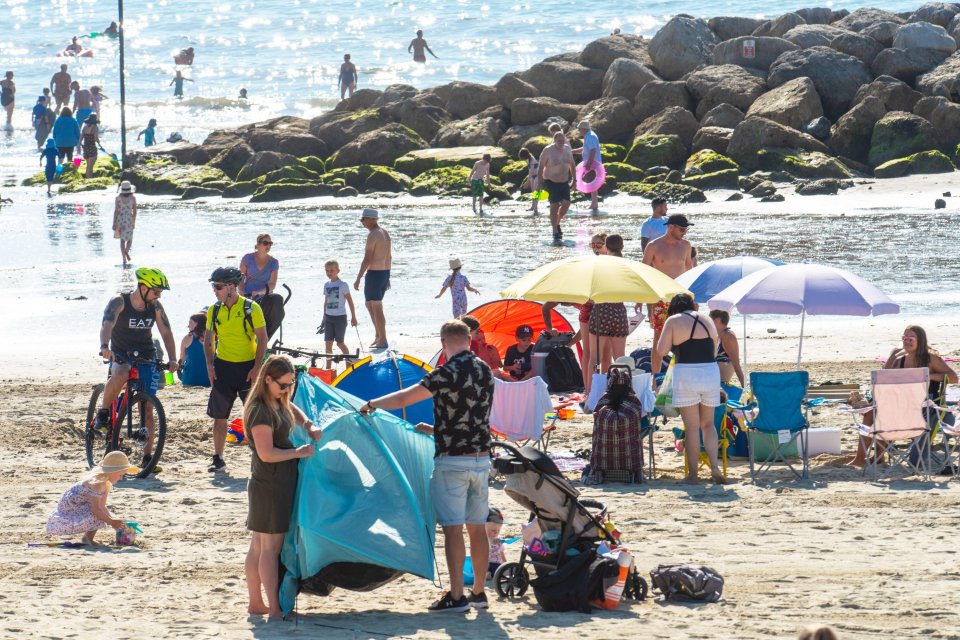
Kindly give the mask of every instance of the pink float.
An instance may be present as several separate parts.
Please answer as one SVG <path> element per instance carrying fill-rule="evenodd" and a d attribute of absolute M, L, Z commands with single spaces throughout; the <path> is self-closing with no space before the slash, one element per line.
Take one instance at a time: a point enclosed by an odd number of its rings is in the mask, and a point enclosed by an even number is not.
<path fill-rule="evenodd" d="M 575 183 L 575 188 L 582 193 L 593 193 L 599 190 L 605 181 L 606 175 L 605 167 L 599 162 L 595 162 L 592 169 L 588 170 L 582 161 L 576 166 Z M 591 171 L 595 174 L 593 178 L 590 182 L 584 182 L 584 176 Z"/>

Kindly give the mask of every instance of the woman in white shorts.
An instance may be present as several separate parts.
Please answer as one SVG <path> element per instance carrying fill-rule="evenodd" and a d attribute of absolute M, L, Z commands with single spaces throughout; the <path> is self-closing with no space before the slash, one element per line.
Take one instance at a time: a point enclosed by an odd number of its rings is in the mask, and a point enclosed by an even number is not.
<path fill-rule="evenodd" d="M 686 294 L 679 294 L 670 301 L 668 317 L 656 346 L 653 362 L 658 364 L 666 354 L 672 351 L 676 359 L 673 374 L 673 406 L 679 410 L 685 427 L 684 451 L 687 459 L 688 475 L 683 479 L 686 484 L 697 484 L 701 438 L 710 463 L 712 479 L 722 485 L 725 479 L 718 465 L 718 437 L 714 422 L 714 409 L 721 404 L 720 394 L 721 384 L 719 368 L 716 362 L 718 336 L 714 324 L 710 318 L 697 312 L 693 298 Z"/>

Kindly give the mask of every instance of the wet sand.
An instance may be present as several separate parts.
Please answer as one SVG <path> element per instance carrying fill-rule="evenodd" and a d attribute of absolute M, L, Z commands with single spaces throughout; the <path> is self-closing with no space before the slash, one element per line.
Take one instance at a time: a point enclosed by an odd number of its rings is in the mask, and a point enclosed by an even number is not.
<path fill-rule="evenodd" d="M 61 492 L 85 470 L 80 427 L 90 391 L 87 382 L 15 379 L 9 371 L 0 384 L 5 401 L 0 408 L 0 427 L 5 436 L 0 445 L 0 516 L 7 525 L 0 570 L 5 596 L 0 612 L 0 637 L 33 638 L 144 637 L 212 638 L 367 637 L 504 638 L 546 633 L 556 637 L 791 638 L 804 623 L 829 622 L 847 638 L 957 638 L 956 613 L 959 603 L 956 545 L 960 483 L 938 478 L 928 484 L 912 478 L 873 485 L 843 464 L 845 457 L 821 456 L 813 459 L 809 482 L 794 482 L 782 471 L 760 486 L 749 483 L 746 462 L 730 462 L 731 486 L 681 487 L 682 459 L 674 450 L 669 427 L 656 434 L 657 478 L 650 484 L 589 486 L 583 495 L 606 502 L 644 575 L 658 564 L 685 561 L 711 565 L 726 578 L 725 601 L 718 604 L 664 603 L 659 600 L 623 604 L 612 612 L 548 614 L 540 611 L 531 592 L 514 603 L 492 597 L 490 611 L 431 615 L 423 610 L 439 590 L 421 578 L 406 577 L 368 594 L 337 590 L 331 597 L 300 596 L 298 622 L 270 623 L 247 616 L 242 562 L 248 540 L 244 527 L 249 451 L 241 445 L 227 449 L 228 473 L 214 477 L 206 472 L 211 428 L 204 414 L 207 391 L 176 386 L 160 392 L 170 418 L 161 474 L 146 481 L 125 481 L 114 489 L 109 505 L 119 517 L 139 520 L 145 532 L 145 548 L 82 550 L 25 547 L 27 542 L 50 540 L 41 531 Z M 867 382 L 872 362 L 808 363 L 812 379 Z M 589 448 L 592 420 L 582 415 L 562 423 L 551 450 Z M 517 535 L 525 513 L 496 486 L 491 489 L 491 503 L 506 512 L 505 537 Z M 844 450 L 851 453 L 855 442 L 848 417 L 829 407 L 812 416 L 813 425 L 844 426 Z M 517 545 L 507 545 L 508 560 L 518 557 Z M 441 545 L 436 550 L 446 583 Z M 790 369 L 790 362 L 764 368 Z"/>

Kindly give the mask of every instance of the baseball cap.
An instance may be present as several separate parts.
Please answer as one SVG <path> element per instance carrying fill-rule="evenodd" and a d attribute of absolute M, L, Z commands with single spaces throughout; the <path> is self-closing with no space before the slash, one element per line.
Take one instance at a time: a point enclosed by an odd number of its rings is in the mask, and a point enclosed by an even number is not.
<path fill-rule="evenodd" d="M 679 214 L 675 214 L 668 217 L 667 221 L 667 225 L 674 225 L 679 227 L 686 228 L 693 225 L 693 223 L 690 223 L 685 215 Z"/>
<path fill-rule="evenodd" d="M 591 124 L 588 120 L 584 119 L 578 124 L 578 129 L 585 129 L 589 130 L 591 128 Z"/>
<path fill-rule="evenodd" d="M 373 209 L 363 209 L 361 216 L 361 218 L 367 218 L 378 219 L 379 215 L 377 210 Z"/>
<path fill-rule="evenodd" d="M 517 338 L 523 338 L 532 337 L 533 333 L 532 327 L 528 325 L 521 325 L 517 327 L 515 334 Z"/>
<path fill-rule="evenodd" d="M 499 509 L 494 507 L 490 507 L 488 512 L 487 521 L 488 523 L 503 524 L 504 520 L 502 513 Z"/>

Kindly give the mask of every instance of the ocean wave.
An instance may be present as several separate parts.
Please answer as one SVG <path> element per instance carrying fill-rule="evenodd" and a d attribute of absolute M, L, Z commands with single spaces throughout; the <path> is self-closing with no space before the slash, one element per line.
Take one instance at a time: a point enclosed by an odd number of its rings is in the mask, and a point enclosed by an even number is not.
<path fill-rule="evenodd" d="M 128 107 L 141 108 L 169 107 L 173 106 L 217 110 L 233 109 L 246 110 L 250 110 L 255 107 L 247 100 L 223 97 L 204 97 L 196 96 L 176 101 L 172 103 L 169 99 L 159 100 L 152 100 L 140 102 L 128 103 Z"/>

